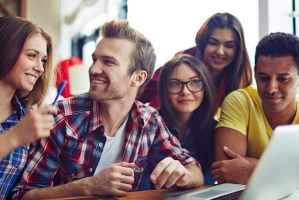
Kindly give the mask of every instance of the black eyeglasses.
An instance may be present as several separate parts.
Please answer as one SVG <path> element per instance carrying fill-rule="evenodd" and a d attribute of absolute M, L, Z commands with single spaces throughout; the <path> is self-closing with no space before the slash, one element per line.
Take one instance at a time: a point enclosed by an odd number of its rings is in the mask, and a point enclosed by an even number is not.
<path fill-rule="evenodd" d="M 168 85 L 168 91 L 172 94 L 177 94 L 181 93 L 183 89 L 185 84 L 190 92 L 194 93 L 199 92 L 203 89 L 203 84 L 204 86 L 203 80 L 191 80 L 186 82 L 182 82 L 175 80 L 171 80 Z"/>

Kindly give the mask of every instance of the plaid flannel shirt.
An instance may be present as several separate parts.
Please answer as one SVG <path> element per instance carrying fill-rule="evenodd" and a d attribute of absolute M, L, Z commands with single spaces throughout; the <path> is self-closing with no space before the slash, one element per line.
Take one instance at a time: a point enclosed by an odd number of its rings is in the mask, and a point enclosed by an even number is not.
<path fill-rule="evenodd" d="M 0 200 L 6 199 L 6 195 L 7 196 L 9 191 L 13 185 L 18 176 L 25 165 L 27 159 L 28 153 L 27 147 L 24 145 L 22 146 L 17 148 L 13 151 L 9 153 L 6 157 L 1 160 L 0 161 Z M 21 103 L 16 96 L 13 96 L 13 101 L 17 109 L 16 111 L 3 122 L 0 125 L 0 136 L 11 130 L 26 114 L 27 110 L 25 104 Z"/>
<path fill-rule="evenodd" d="M 93 176 L 100 159 L 105 144 L 106 138 L 104 134 L 104 126 L 100 114 L 99 102 L 89 99 L 87 93 L 63 100 L 58 103 L 58 114 L 55 118 L 50 137 L 46 139 L 41 139 L 35 146 L 31 147 L 28 160 L 20 181 L 13 189 L 14 199 L 18 199 L 29 190 L 38 188 L 49 187 L 63 184 L 87 177 Z M 199 163 L 191 156 L 187 150 L 181 148 L 178 139 L 171 134 L 156 110 L 146 106 L 136 100 L 132 107 L 127 125 L 122 160 L 125 162 L 134 162 L 134 182 L 132 185 L 132 191 L 137 189 L 144 170 L 148 162 L 152 162 L 156 164 L 166 157 L 169 156 L 179 161 L 184 165 L 192 163 L 200 167 Z"/>

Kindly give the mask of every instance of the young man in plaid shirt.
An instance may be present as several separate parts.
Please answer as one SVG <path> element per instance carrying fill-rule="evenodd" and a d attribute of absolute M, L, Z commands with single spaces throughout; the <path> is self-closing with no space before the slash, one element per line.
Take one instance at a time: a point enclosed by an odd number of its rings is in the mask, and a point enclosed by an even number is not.
<path fill-rule="evenodd" d="M 137 190 L 140 184 L 146 165 L 150 162 L 156 166 L 149 178 L 158 190 L 163 186 L 170 187 L 174 185 L 179 187 L 192 188 L 202 185 L 204 180 L 199 164 L 186 150 L 181 148 L 178 139 L 171 135 L 157 111 L 135 100 L 136 96 L 140 95 L 153 74 L 156 56 L 152 45 L 143 35 L 129 26 L 128 21 L 112 21 L 105 23 L 101 29 L 102 38 L 98 44 L 92 56 L 93 62 L 89 70 L 90 78 L 90 89 L 88 93 L 69 98 L 58 103 L 58 113 L 55 118 L 50 137 L 39 141 L 32 149 L 20 181 L 12 191 L 15 199 L 39 199 L 78 196 L 88 195 L 109 196 L 125 196 L 127 192 Z"/>

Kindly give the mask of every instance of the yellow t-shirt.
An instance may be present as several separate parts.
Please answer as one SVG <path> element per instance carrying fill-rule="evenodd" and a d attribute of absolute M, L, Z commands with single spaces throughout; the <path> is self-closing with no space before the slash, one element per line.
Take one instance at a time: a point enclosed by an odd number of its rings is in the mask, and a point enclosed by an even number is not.
<path fill-rule="evenodd" d="M 249 85 L 248 87 L 234 91 L 228 95 L 224 100 L 221 109 L 221 113 L 219 122 L 216 128 L 223 127 L 230 128 L 240 132 L 246 136 L 247 142 L 247 156 L 250 157 L 259 159 L 271 136 L 273 131 L 268 122 L 264 113 L 261 100 L 258 94 L 257 89 Z M 297 109 L 295 117 L 292 124 L 299 124 L 299 97 L 297 94 L 296 98 L 297 102 Z"/>

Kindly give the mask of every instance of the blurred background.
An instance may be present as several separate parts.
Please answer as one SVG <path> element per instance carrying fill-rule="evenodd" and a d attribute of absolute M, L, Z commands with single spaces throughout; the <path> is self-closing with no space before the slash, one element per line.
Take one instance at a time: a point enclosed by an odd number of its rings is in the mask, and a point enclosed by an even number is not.
<path fill-rule="evenodd" d="M 260 39 L 271 32 L 275 32 L 280 31 L 294 34 L 298 33 L 299 19 L 299 0 L 0 0 L 0 17 L 6 15 L 17 15 L 28 19 L 37 23 L 53 36 L 56 44 L 58 69 L 63 73 L 61 79 L 67 79 L 69 83 L 66 90 L 63 94 L 65 98 L 80 93 L 88 91 L 89 87 L 88 69 L 92 62 L 91 55 L 94 50 L 99 39 L 98 35 L 100 28 L 107 20 L 118 19 L 128 19 L 132 27 L 136 29 L 146 36 L 154 45 L 157 55 L 156 68 L 160 67 L 176 53 L 182 50 L 195 46 L 195 37 L 198 30 L 207 18 L 218 12 L 228 12 L 234 15 L 239 19 L 243 26 L 245 34 L 245 40 L 252 66 L 254 62 L 255 47 Z M 54 86 L 47 101 L 51 102 L 56 93 Z"/>

